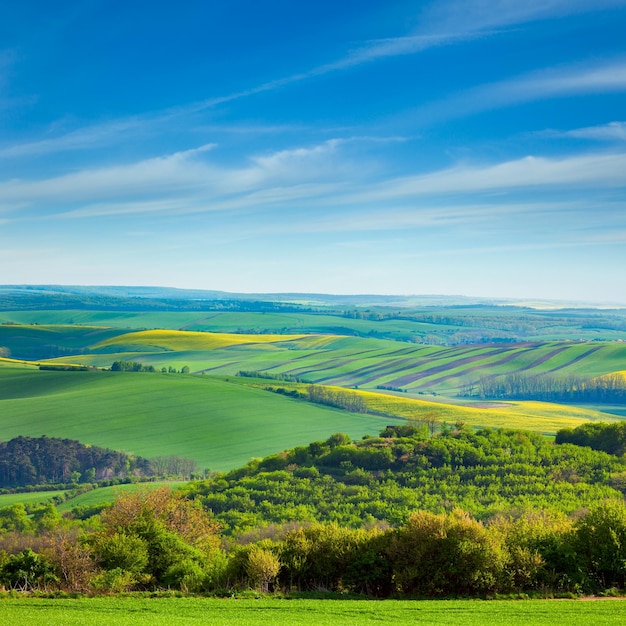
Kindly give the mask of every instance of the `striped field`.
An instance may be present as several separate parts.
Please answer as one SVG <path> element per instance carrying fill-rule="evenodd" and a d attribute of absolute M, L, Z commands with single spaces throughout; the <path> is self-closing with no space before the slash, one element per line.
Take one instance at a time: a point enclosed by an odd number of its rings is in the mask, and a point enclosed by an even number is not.
<path fill-rule="evenodd" d="M 83 355 L 54 359 L 59 362 L 80 362 L 107 368 L 115 359 L 136 360 L 155 367 L 188 365 L 192 371 L 232 375 L 241 370 L 253 370 L 273 374 L 288 374 L 323 384 L 374 389 L 380 386 L 399 388 L 412 392 L 434 392 L 446 395 L 456 395 L 466 386 L 486 376 L 496 376 L 510 373 L 572 375 L 589 378 L 626 370 L 626 343 L 612 342 L 560 342 L 493 344 L 445 347 L 424 345 L 369 338 L 328 335 L 251 335 L 179 331 L 142 331 L 122 334 L 91 344 Z"/>

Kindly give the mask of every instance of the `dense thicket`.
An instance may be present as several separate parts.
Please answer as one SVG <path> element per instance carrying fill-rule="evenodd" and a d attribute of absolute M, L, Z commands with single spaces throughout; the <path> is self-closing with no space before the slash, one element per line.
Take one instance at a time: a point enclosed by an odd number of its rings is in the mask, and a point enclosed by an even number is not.
<path fill-rule="evenodd" d="M 100 523 L 85 532 L 54 515 L 53 507 L 44 507 L 29 520 L 21 504 L 0 509 L 0 520 L 5 524 L 0 531 L 0 583 L 9 589 L 108 593 L 135 590 L 178 589 L 187 592 L 231 592 L 242 589 L 300 591 L 354 592 L 376 597 L 478 595 L 534 592 L 543 595 L 605 591 L 616 587 L 623 590 L 626 578 L 626 507 L 622 501 L 601 501 L 575 520 L 551 511 L 518 511 L 481 522 L 459 509 L 444 514 L 413 510 L 404 523 L 393 527 L 347 528 L 334 524 L 291 525 L 278 530 L 273 537 L 246 543 L 219 543 L 219 528 L 212 516 L 196 503 L 164 489 L 123 496 L 102 514 Z"/>
<path fill-rule="evenodd" d="M 389 426 L 379 436 L 354 443 L 344 434 L 248 463 L 245 467 L 189 486 L 179 494 L 161 489 L 122 496 L 94 522 L 62 519 L 51 504 L 27 511 L 21 503 L 0 509 L 0 585 L 24 591 L 35 589 L 109 593 L 130 590 L 177 589 L 196 592 L 223 589 L 355 592 L 378 597 L 468 595 L 532 592 L 544 594 L 594 592 L 626 585 L 626 507 L 622 493 L 612 487 L 626 484 L 626 463 L 622 457 L 568 443 L 555 444 L 538 435 L 520 431 L 483 430 L 474 433 L 458 425 L 433 436 L 419 423 Z"/>
<path fill-rule="evenodd" d="M 224 524 L 225 532 L 236 534 L 263 526 L 294 521 L 309 522 L 333 522 L 353 527 L 382 520 L 395 525 L 404 523 L 412 512 L 419 509 L 439 514 L 459 507 L 481 519 L 514 509 L 541 508 L 570 513 L 604 499 L 621 500 L 626 474 L 626 464 L 623 459 L 601 452 L 568 444 L 554 445 L 541 436 L 527 432 L 484 429 L 475 433 L 463 428 L 447 430 L 431 438 L 425 426 L 389 426 L 380 436 L 352 443 L 346 435 L 337 434 L 323 442 L 316 442 L 259 460 L 253 460 L 242 468 L 187 487 L 187 493 L 202 502 Z"/>
<path fill-rule="evenodd" d="M 7 442 L 0 442 L 0 487 L 17 487 L 36 484 L 103 480 L 115 477 L 124 477 L 151 473 L 150 463 L 147 459 L 108 449 L 85 445 L 75 440 L 44 437 L 37 438 L 25 437 L 14 438 Z"/>
<path fill-rule="evenodd" d="M 588 447 L 615 455 L 623 455 L 626 451 L 626 422 L 605 423 L 599 422 L 591 422 L 582 425 L 574 429 L 563 429 L 557 432 L 555 440 L 558 444 L 568 443 Z"/>

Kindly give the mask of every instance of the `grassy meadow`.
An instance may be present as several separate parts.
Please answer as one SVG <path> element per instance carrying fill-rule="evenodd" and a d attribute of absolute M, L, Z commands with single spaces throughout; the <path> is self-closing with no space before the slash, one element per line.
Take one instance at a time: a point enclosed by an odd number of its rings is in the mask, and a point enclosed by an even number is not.
<path fill-rule="evenodd" d="M 57 510 L 61 513 L 68 511 L 77 506 L 89 506 L 112 502 L 122 494 L 145 490 L 155 489 L 164 486 L 174 488 L 186 483 L 179 481 L 156 481 L 150 482 L 121 484 L 108 487 L 101 487 L 72 497 L 56 506 Z M 26 505 L 47 504 L 55 496 L 64 496 L 72 492 L 69 490 L 55 490 L 51 491 L 41 491 L 22 493 L 0 494 L 0 508 L 18 503 Z"/>
<path fill-rule="evenodd" d="M 543 434 L 553 435 L 561 428 L 574 428 L 588 421 L 612 421 L 619 419 L 618 415 L 605 412 L 599 407 L 593 409 L 545 402 L 523 401 L 492 402 L 476 403 L 472 406 L 453 404 L 443 401 L 436 401 L 417 399 L 401 393 L 391 393 L 373 392 L 329 386 L 330 389 L 359 397 L 363 400 L 369 412 L 407 419 L 427 420 L 432 419 L 450 424 L 460 421 L 474 427 L 488 427 L 532 430 Z M 262 389 L 268 389 L 275 387 L 304 391 L 308 385 L 300 383 L 273 381 L 243 377 L 238 377 L 230 380 L 244 386 L 255 386 Z"/>
<path fill-rule="evenodd" d="M 262 456 L 319 439 L 325 439 L 335 431 L 344 431 L 354 438 L 379 432 L 385 425 L 385 418 L 357 414 L 301 402 L 252 388 L 247 388 L 210 377 L 175 374 L 88 371 L 64 372 L 4 367 L 0 371 L 0 422 L 4 440 L 19 436 L 46 436 L 76 439 L 85 443 L 131 452 L 146 457 L 174 454 L 194 459 L 203 468 L 225 470 L 240 466 L 253 457 Z"/>
<path fill-rule="evenodd" d="M 384 601 L 277 599 L 266 598 L 256 599 L 160 598 L 116 597 L 112 598 L 51 599 L 21 599 L 7 598 L 0 600 L 0 612 L 4 623 L 14 626 L 93 626 L 107 624 L 118 626 L 179 626 L 203 624 L 214 626 L 309 626 L 313 622 L 318 626 L 360 626 L 370 624 L 408 625 L 481 626 L 487 623 L 493 626 L 551 626 L 556 623 L 571 626 L 599 626 L 622 625 L 625 608 L 625 600 L 605 601 L 565 600 L 492 601 L 470 600 L 428 601 Z"/>

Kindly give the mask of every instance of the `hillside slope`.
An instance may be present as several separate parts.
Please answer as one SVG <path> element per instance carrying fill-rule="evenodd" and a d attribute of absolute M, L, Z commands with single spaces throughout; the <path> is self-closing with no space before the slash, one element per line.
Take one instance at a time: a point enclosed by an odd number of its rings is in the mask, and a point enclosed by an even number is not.
<path fill-rule="evenodd" d="M 252 388 L 246 388 L 209 377 L 153 373 L 99 372 L 58 372 L 5 366 L 0 369 L 0 431 L 4 440 L 20 435 L 36 437 L 44 435 L 76 439 L 82 442 L 130 452 L 145 457 L 173 454 L 193 458 L 202 467 L 223 470 L 239 466 L 250 458 L 265 455 L 295 445 L 299 445 L 341 430 L 355 437 L 377 432 L 386 422 L 384 418 L 357 414 L 300 402 Z"/>

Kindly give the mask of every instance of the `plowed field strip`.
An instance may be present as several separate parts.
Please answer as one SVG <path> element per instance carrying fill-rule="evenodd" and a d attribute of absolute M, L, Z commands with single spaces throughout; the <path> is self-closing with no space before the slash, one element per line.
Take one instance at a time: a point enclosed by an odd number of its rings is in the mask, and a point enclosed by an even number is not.
<path fill-rule="evenodd" d="M 318 359 L 312 366 L 303 366 L 299 363 L 299 367 L 286 370 L 286 373 L 294 375 L 323 372 L 332 369 L 349 365 L 355 358 L 365 354 L 376 352 L 376 350 L 367 350 L 360 352 L 354 353 L 348 357 L 338 357 L 324 360 L 320 363 Z M 319 354 L 311 354 L 306 358 L 319 359 Z M 270 369 L 281 366 L 280 364 L 265 369 Z"/>
<path fill-rule="evenodd" d="M 536 360 L 529 364 L 519 369 L 518 372 L 527 371 L 534 368 L 539 366 L 561 353 L 569 349 L 571 346 L 561 346 L 543 355 Z"/>
<path fill-rule="evenodd" d="M 487 367 L 497 367 L 509 363 L 520 356 L 520 352 L 512 351 L 501 359 L 484 365 L 477 365 L 464 370 L 461 372 L 450 373 L 429 381 L 429 385 L 435 385 L 460 376 L 464 376 L 484 369 Z"/>
<path fill-rule="evenodd" d="M 365 384 L 376 379 L 380 378 L 381 373 L 384 372 L 392 367 L 391 372 L 407 363 L 415 363 L 415 359 L 412 357 L 401 359 L 391 359 L 361 368 L 350 372 L 350 379 L 353 379 L 358 376 L 361 384 Z M 336 378 L 331 376 L 320 379 L 320 382 L 331 380 Z M 367 374 L 370 378 L 364 379 L 360 377 Z"/>
<path fill-rule="evenodd" d="M 409 384 L 430 376 L 443 372 L 450 369 L 460 367 L 467 364 L 487 359 L 493 356 L 510 350 L 510 347 L 496 349 L 489 352 L 460 359 L 420 371 L 421 372 L 414 372 L 388 382 L 389 385 L 396 387 L 402 387 Z"/>
<path fill-rule="evenodd" d="M 552 373 L 554 372 L 570 366 L 582 360 L 597 351 L 603 348 L 600 346 L 594 346 L 589 350 L 579 355 L 573 359 L 569 362 L 555 367 L 549 370 L 548 369 L 548 373 Z"/>

